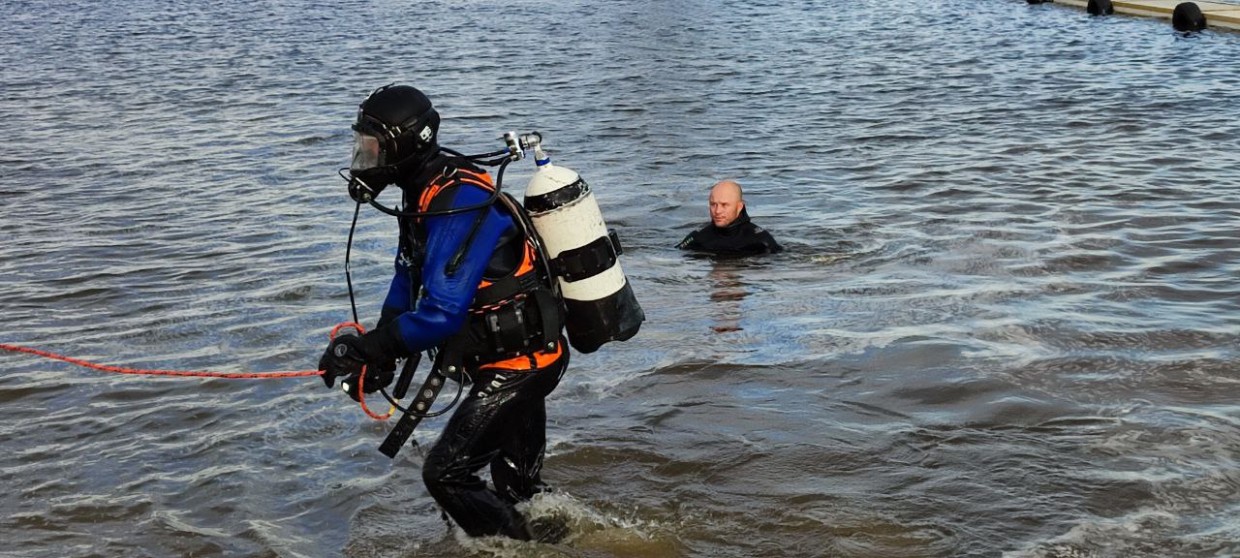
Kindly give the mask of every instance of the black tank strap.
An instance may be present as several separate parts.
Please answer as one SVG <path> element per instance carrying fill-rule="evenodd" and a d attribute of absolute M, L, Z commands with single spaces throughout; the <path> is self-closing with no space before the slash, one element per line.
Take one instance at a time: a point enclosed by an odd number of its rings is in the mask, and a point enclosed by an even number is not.
<path fill-rule="evenodd" d="M 600 236 L 593 241 L 580 247 L 563 251 L 557 257 L 551 264 L 551 268 L 560 276 L 570 282 L 577 281 L 594 276 L 611 268 L 616 262 L 620 251 L 617 246 L 618 241 L 612 233 L 605 236 Z"/>

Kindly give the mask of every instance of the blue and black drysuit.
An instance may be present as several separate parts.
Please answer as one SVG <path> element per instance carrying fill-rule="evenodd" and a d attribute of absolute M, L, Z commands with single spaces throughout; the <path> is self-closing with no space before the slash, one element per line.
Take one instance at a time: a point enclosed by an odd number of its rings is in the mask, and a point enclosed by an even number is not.
<path fill-rule="evenodd" d="M 473 384 L 424 461 L 423 478 L 430 493 L 449 516 L 471 536 L 498 535 L 527 540 L 532 536 L 514 505 L 543 489 L 540 474 L 545 446 L 545 397 L 555 388 L 568 363 L 568 348 L 561 334 L 560 306 L 544 304 L 551 292 L 540 266 L 532 265 L 535 254 L 510 207 L 497 201 L 484 209 L 442 216 L 400 217 L 402 234 L 396 268 L 380 321 L 395 354 L 407 356 L 438 347 L 437 367 L 460 366 L 470 377 Z M 404 186 L 406 205 L 422 212 L 476 206 L 492 197 L 489 175 L 461 160 L 439 157 L 409 186 Z M 476 474 L 489 465 L 494 491 Z M 411 292 L 420 280 L 420 293 Z"/>

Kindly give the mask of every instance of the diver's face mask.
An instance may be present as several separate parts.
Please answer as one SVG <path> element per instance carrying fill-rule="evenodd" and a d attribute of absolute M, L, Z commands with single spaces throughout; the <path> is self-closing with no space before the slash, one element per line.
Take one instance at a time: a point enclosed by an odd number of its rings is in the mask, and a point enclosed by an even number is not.
<path fill-rule="evenodd" d="M 351 197 L 361 203 L 368 203 L 380 194 L 385 187 L 393 181 L 393 169 L 385 165 L 385 154 L 380 139 L 374 135 L 355 129 L 351 160 L 348 178 L 348 190 Z"/>
<path fill-rule="evenodd" d="M 365 133 L 355 131 L 351 162 L 350 167 L 350 172 L 354 173 L 371 169 L 383 165 L 382 154 L 379 138 Z"/>
<path fill-rule="evenodd" d="M 351 160 L 347 179 L 350 196 L 360 203 L 369 203 L 377 197 L 387 185 L 396 183 L 402 172 L 407 172 L 434 154 L 437 149 L 434 139 L 439 115 L 431 108 L 424 113 L 397 126 L 391 126 L 359 110 L 357 122 L 352 126 L 354 137 Z"/>

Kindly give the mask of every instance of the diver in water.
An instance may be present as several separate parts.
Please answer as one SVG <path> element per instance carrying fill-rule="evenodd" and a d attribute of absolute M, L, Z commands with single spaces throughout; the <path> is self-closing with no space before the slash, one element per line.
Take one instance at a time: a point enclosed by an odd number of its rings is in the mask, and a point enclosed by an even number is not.
<path fill-rule="evenodd" d="M 741 186 L 733 180 L 724 180 L 717 183 L 712 187 L 709 199 L 709 207 L 711 222 L 690 233 L 678 244 L 676 248 L 713 253 L 721 255 L 751 255 L 781 252 L 782 248 L 774 239 L 770 233 L 753 223 L 746 210 Z"/>
<path fill-rule="evenodd" d="M 501 196 L 489 173 L 457 153 L 437 146 L 439 115 L 423 92 L 405 84 L 378 88 L 361 103 L 355 124 L 348 193 L 359 203 L 371 202 L 389 184 L 401 188 L 404 211 L 398 212 L 399 238 L 394 274 L 376 327 L 362 335 L 337 335 L 319 361 L 329 388 L 337 377 L 344 377 L 343 388 L 355 399 L 363 365 L 367 366 L 362 391 L 370 394 L 393 382 L 395 361 L 435 349 L 436 370 L 463 371 L 473 383 L 424 461 L 422 477 L 430 494 L 453 521 L 471 536 L 500 535 L 523 540 L 554 540 L 563 535 L 563 526 L 531 524 L 513 506 L 546 489 L 540 477 L 545 447 L 545 397 L 556 388 L 569 362 L 569 351 L 562 333 L 564 317 L 536 245 L 523 225 L 522 207 L 495 201 Z M 488 466 L 494 490 L 477 475 Z"/>

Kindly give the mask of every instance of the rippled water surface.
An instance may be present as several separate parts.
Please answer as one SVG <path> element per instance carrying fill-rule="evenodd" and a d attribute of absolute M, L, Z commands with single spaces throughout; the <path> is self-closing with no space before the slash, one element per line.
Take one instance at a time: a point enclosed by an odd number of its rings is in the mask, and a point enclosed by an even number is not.
<path fill-rule="evenodd" d="M 757 2 L 656 0 L 464 2 L 61 2 L 9 0 L 0 7 L 0 303 L 7 326 L 0 340 L 118 366 L 239 372 L 313 369 L 331 326 L 350 316 L 343 261 L 353 206 L 334 171 L 346 163 L 356 104 L 377 86 L 399 80 L 427 90 L 444 116 L 443 142 L 462 151 L 491 151 L 504 130 L 541 130 L 558 161 L 586 175 L 627 249 L 622 262 L 649 319 L 635 339 L 575 358 L 569 374 L 551 399 L 546 479 L 560 490 L 526 511 L 572 516 L 574 534 L 560 546 L 465 539 L 448 529 L 420 481 L 421 452 L 409 447 L 393 462 L 374 450 L 388 429 L 316 379 L 234 380 L 121 376 L 15 353 L 0 353 L 0 556 L 46 556 L 1115 557 L 1240 556 L 1240 72 L 1240 33 L 1175 34 L 1164 20 L 1088 16 L 1078 9 L 1005 0 Z M 706 216 L 706 188 L 725 176 L 742 182 L 753 217 L 790 249 L 778 256 L 737 261 L 690 257 L 671 247 Z M 373 210 L 362 212 L 351 262 L 360 312 L 372 323 L 389 275 L 395 223 Z M 506 188 L 519 195 L 533 165 L 522 161 L 505 175 Z M 425 448 L 443 423 L 426 421 L 415 437 Z"/>

